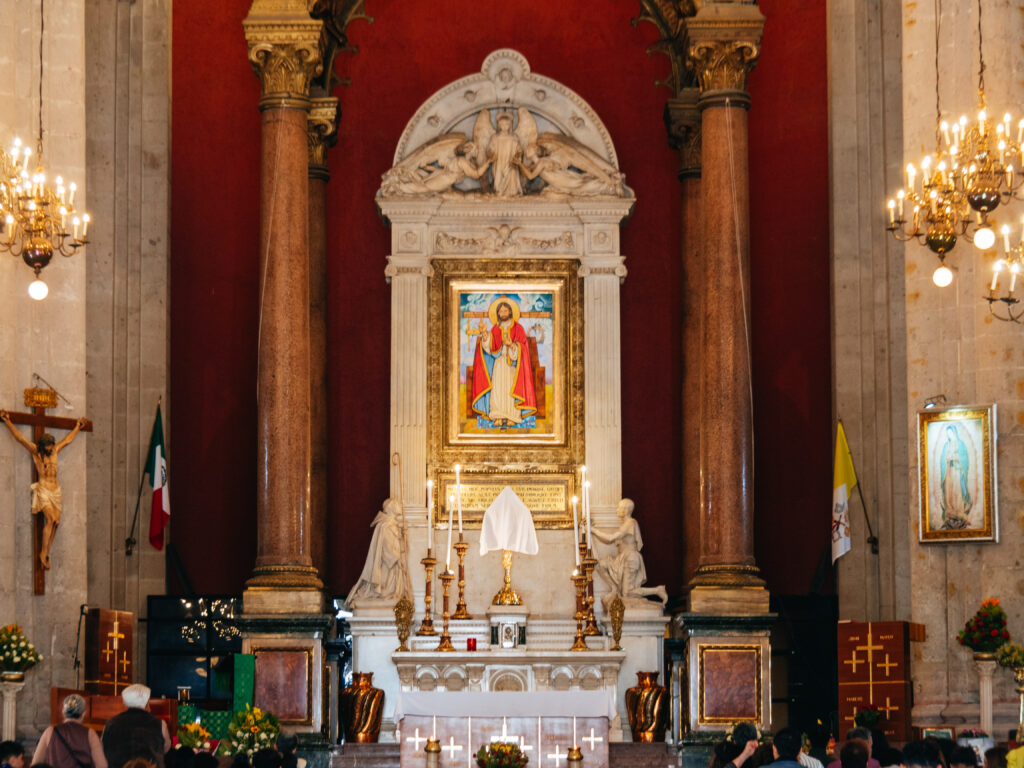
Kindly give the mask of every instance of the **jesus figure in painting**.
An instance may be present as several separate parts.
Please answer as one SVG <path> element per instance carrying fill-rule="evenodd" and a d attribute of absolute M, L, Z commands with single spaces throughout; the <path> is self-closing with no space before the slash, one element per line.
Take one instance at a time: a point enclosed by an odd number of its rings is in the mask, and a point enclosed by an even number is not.
<path fill-rule="evenodd" d="M 492 323 L 489 334 L 482 321 L 474 355 L 473 374 L 470 384 L 473 411 L 500 428 L 517 427 L 536 412 L 537 404 L 534 386 L 534 369 L 527 336 L 519 321 L 520 311 L 518 303 L 506 296 L 501 296 L 492 303 L 488 313 Z"/>

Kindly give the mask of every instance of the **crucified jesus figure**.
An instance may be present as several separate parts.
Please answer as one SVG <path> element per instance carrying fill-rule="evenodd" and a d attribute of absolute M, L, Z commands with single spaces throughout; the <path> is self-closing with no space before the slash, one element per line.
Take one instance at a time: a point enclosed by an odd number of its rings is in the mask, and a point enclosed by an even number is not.
<path fill-rule="evenodd" d="M 85 418 L 79 418 L 73 430 L 58 443 L 51 434 L 42 434 L 35 444 L 25 438 L 12 422 L 7 410 L 0 410 L 0 418 L 7 426 L 16 440 L 31 454 L 39 480 L 31 484 L 32 496 L 31 510 L 33 514 L 43 513 L 45 519 L 39 556 L 43 569 L 50 569 L 50 550 L 60 519 L 62 506 L 61 489 L 57 481 L 58 461 L 57 456 L 60 450 L 70 444 L 86 423 Z"/>

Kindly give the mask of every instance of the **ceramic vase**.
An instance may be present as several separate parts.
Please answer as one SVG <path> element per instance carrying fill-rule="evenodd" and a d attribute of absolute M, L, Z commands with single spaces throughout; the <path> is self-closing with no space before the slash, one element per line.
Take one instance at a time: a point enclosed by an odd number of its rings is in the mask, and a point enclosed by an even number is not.
<path fill-rule="evenodd" d="M 383 711 L 385 692 L 372 686 L 373 672 L 353 673 L 353 683 L 339 694 L 339 707 L 346 741 L 358 743 L 377 743 L 379 736 Z"/>
<path fill-rule="evenodd" d="M 625 700 L 633 742 L 664 742 L 667 720 L 667 688 L 657 683 L 659 672 L 637 672 L 638 682 L 636 686 L 626 690 Z"/>

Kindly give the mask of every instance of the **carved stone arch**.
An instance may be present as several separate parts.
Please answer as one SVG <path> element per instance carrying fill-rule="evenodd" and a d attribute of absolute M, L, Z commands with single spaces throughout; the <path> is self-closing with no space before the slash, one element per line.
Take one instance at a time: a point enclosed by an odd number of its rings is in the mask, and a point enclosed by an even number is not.
<path fill-rule="evenodd" d="M 584 690 L 597 690 L 603 685 L 603 679 L 601 671 L 599 667 L 591 666 L 582 667 L 578 672 L 577 683 L 580 688 Z"/>
<path fill-rule="evenodd" d="M 417 670 L 414 686 L 416 690 L 425 691 L 432 691 L 437 688 L 439 677 L 439 673 L 438 669 L 432 666 L 425 666 Z"/>
<path fill-rule="evenodd" d="M 494 691 L 525 691 L 529 690 L 529 683 L 525 674 L 519 670 L 505 669 L 499 671 L 490 679 L 489 690 Z"/>
<path fill-rule="evenodd" d="M 548 122 L 560 132 L 574 138 L 595 152 L 615 168 L 619 168 L 617 156 L 610 134 L 594 109 L 577 93 L 561 83 L 550 78 L 532 73 L 529 63 L 521 53 L 511 49 L 499 49 L 487 56 L 479 72 L 459 79 L 438 90 L 418 108 L 399 139 L 393 161 L 396 165 L 414 150 L 440 134 L 453 131 L 461 122 L 485 109 L 526 107 L 530 112 Z"/>

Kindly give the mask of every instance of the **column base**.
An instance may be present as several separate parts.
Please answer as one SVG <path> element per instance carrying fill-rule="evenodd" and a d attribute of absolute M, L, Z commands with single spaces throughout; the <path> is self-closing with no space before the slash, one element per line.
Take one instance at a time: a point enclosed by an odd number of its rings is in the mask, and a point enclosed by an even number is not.
<path fill-rule="evenodd" d="M 253 569 L 253 574 L 246 583 L 246 590 L 255 587 L 313 589 L 319 590 L 324 587 L 316 569 L 312 566 L 285 564 L 283 565 L 258 565 Z"/>
<path fill-rule="evenodd" d="M 243 594 L 243 615 L 303 615 L 324 613 L 326 609 L 326 598 L 321 588 L 309 588 L 262 586 L 254 586 L 252 578 L 247 584 Z"/>
<path fill-rule="evenodd" d="M 743 616 L 769 613 L 769 594 L 756 566 L 739 564 L 700 565 L 690 582 L 689 607 L 690 612 L 722 615 Z"/>

